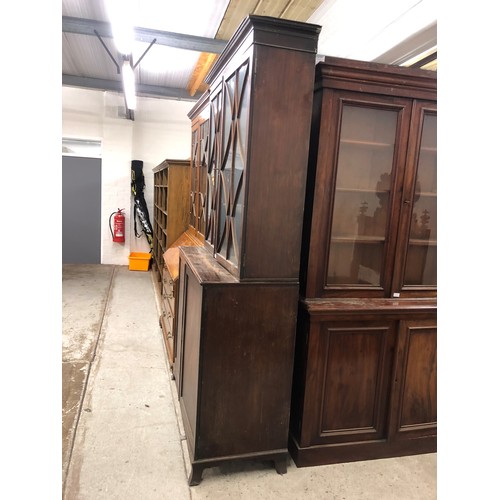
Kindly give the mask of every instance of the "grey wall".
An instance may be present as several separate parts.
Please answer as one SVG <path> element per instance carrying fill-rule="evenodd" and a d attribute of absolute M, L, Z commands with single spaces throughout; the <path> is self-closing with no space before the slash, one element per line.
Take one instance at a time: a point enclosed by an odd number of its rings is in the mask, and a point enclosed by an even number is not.
<path fill-rule="evenodd" d="M 63 156 L 62 161 L 62 263 L 89 264 L 101 264 L 101 159 Z"/>

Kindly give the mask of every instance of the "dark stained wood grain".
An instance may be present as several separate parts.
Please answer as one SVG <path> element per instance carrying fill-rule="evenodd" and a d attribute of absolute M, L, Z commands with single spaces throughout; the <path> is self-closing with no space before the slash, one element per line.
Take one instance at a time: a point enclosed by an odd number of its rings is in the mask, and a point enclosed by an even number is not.
<path fill-rule="evenodd" d="M 181 264 L 179 342 L 179 369 L 178 382 L 180 403 L 187 439 L 196 480 L 200 468 L 210 467 L 225 460 L 248 458 L 272 459 L 281 472 L 287 452 L 295 331 L 298 284 L 254 283 L 240 282 L 229 273 L 204 248 L 190 247 L 180 249 Z"/>
<path fill-rule="evenodd" d="M 278 474 L 286 473 L 288 437 L 298 294 L 301 243 L 316 52 L 320 26 L 259 16 L 249 16 L 240 25 L 206 79 L 209 86 L 210 127 L 205 186 L 201 186 L 200 176 L 192 176 L 191 194 L 206 188 L 205 242 L 203 248 L 181 248 L 177 358 L 174 368 L 192 468 L 189 484 L 201 482 L 203 469 L 231 460 L 253 458 L 273 461 Z M 200 164 L 200 130 L 192 129 L 193 159 Z M 201 102 L 190 114 L 193 120 L 204 106 Z M 198 210 L 191 196 L 192 214 Z"/>
<path fill-rule="evenodd" d="M 434 285 L 403 285 L 413 212 L 412 201 L 414 196 L 424 116 L 436 111 L 436 73 L 365 62 L 326 57 L 316 68 L 316 80 L 313 106 L 302 245 L 300 279 L 301 298 L 298 316 L 289 449 L 298 467 L 406 455 L 436 451 L 437 433 L 437 344 L 436 340 L 437 290 Z M 362 183 L 357 165 L 358 157 L 352 152 L 342 167 L 342 192 L 338 195 L 339 160 L 344 111 L 347 106 L 384 113 L 388 110 L 397 116 L 393 140 L 392 166 L 385 190 L 369 191 Z M 360 264 L 370 269 L 380 270 L 379 282 L 355 282 L 355 272 L 342 270 L 345 282 L 328 280 L 342 258 L 329 264 L 332 234 L 364 236 L 358 229 L 371 220 L 374 224 L 370 228 L 384 242 L 381 254 L 365 254 L 355 247 L 355 237 L 343 256 L 347 262 L 351 251 L 353 268 Z M 387 193 L 385 229 L 373 215 L 356 216 L 353 228 L 352 218 L 333 218 L 336 196 L 355 192 L 360 186 L 371 194 Z M 352 122 L 346 136 L 353 143 L 368 148 L 373 145 L 352 136 Z M 373 123 L 358 118 L 360 128 Z M 418 276 L 422 269 L 410 269 L 411 276 Z M 377 148 L 391 142 L 373 141 Z"/>
<path fill-rule="evenodd" d="M 154 204 L 152 213 L 153 233 L 153 261 L 152 272 L 159 284 L 161 311 L 159 320 L 166 349 L 168 362 L 171 368 L 175 358 L 176 299 L 177 283 L 175 269 L 175 250 L 169 252 L 169 249 L 188 227 L 189 189 L 189 160 L 182 160 L 166 159 L 153 169 L 154 179 Z M 167 264 L 170 264 L 170 271 Z"/>
<path fill-rule="evenodd" d="M 223 53 L 207 79 L 211 86 L 212 119 L 218 122 L 212 125 L 217 141 L 212 136 L 212 153 L 217 147 L 215 171 L 219 184 L 213 217 L 217 227 L 207 237 L 217 259 L 226 269 L 241 280 L 248 281 L 270 280 L 295 282 L 298 278 L 311 119 L 316 45 L 319 31 L 318 26 L 250 16 L 228 44 L 227 53 Z M 229 172 L 235 157 L 242 157 L 243 183 L 237 187 Z M 234 81 L 243 81 L 243 74 L 248 79 L 239 87 Z M 235 145 L 228 154 L 228 141 Z M 229 129 L 236 137 L 228 137 Z"/>

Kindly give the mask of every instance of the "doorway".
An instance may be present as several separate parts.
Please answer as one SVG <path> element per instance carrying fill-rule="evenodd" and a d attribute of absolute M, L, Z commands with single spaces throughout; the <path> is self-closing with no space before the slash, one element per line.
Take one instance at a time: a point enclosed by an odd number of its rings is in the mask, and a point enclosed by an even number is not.
<path fill-rule="evenodd" d="M 71 156 L 62 156 L 62 264 L 101 264 L 101 159 Z"/>

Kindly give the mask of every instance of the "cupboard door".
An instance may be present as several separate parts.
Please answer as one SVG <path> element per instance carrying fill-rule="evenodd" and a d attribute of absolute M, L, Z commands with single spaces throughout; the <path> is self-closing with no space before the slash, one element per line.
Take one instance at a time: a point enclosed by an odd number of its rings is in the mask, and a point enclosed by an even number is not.
<path fill-rule="evenodd" d="M 379 440 L 387 437 L 387 421 L 390 384 L 393 368 L 393 352 L 396 332 L 395 323 L 382 321 L 358 322 L 347 322 L 316 323 L 311 326 L 309 354 L 310 366 L 314 365 L 307 375 L 305 408 L 306 412 L 303 423 L 303 434 L 302 445 L 329 444 Z"/>
<path fill-rule="evenodd" d="M 435 319 L 402 321 L 400 325 L 396 362 L 397 368 L 394 383 L 392 407 L 393 411 L 391 429 L 391 434 L 397 439 L 407 439 L 435 434 L 437 425 L 437 328 Z"/>
<path fill-rule="evenodd" d="M 222 110 L 223 102 L 222 82 L 210 93 L 209 145 L 208 162 L 206 172 L 206 200 L 205 235 L 204 233 L 206 243 L 213 249 L 217 240 L 217 234 L 218 192 L 219 186 L 217 173 L 220 167 L 222 151 L 222 126 L 223 114 Z"/>
<path fill-rule="evenodd" d="M 411 110 L 411 100 L 386 98 L 382 96 L 361 96 L 354 94 L 345 93 L 334 96 L 330 121 L 335 124 L 333 133 L 320 139 L 314 209 L 312 225 L 313 229 L 312 237 L 324 242 L 319 254 L 310 264 L 316 282 L 308 296 L 331 297 L 335 296 L 386 297 L 390 295 L 393 269 L 393 259 L 396 235 L 392 230 L 399 217 L 400 194 Z M 314 271 L 317 261 L 325 264 Z M 331 141 L 331 135 L 337 138 Z"/>
<path fill-rule="evenodd" d="M 396 258 L 400 260 L 396 265 L 393 294 L 401 292 L 401 296 L 408 295 L 436 293 L 437 277 L 437 119 L 435 103 L 417 102 L 413 106 L 412 119 L 404 184 L 401 220 Z"/>
<path fill-rule="evenodd" d="M 393 161 L 396 144 L 396 130 L 399 111 L 361 107 L 346 103 L 343 107 L 338 154 L 336 187 L 332 218 L 326 286 L 337 285 L 364 285 L 381 287 L 383 278 L 382 274 L 387 237 L 386 230 L 389 216 Z"/>
<path fill-rule="evenodd" d="M 197 213 L 196 194 L 199 190 L 198 173 L 199 157 L 200 153 L 199 134 L 200 132 L 198 126 L 192 130 L 191 149 L 191 177 L 190 200 L 190 208 L 189 223 L 192 227 L 196 228 Z"/>
<path fill-rule="evenodd" d="M 203 290 L 192 273 L 188 266 L 183 265 L 182 269 L 183 273 L 180 303 L 181 314 L 180 319 L 180 346 L 177 351 L 180 356 L 178 392 L 186 435 L 190 448 L 194 451 L 197 423 L 199 378 L 200 351 L 202 312 L 202 298 Z"/>
<path fill-rule="evenodd" d="M 199 187 L 197 203 L 197 211 L 196 230 L 203 235 L 205 234 L 205 230 L 207 206 L 206 204 L 207 196 L 206 197 L 207 189 L 207 171 L 209 159 L 209 120 L 205 120 L 200 126 L 200 158 L 198 178 L 199 178 Z"/>
<path fill-rule="evenodd" d="M 236 269 L 240 268 L 244 197 L 244 181 L 247 159 L 247 137 L 249 117 L 250 83 L 250 62 L 247 58 L 236 70 L 223 81 L 222 130 L 220 131 L 221 153 L 216 173 L 219 185 L 218 195 L 217 234 L 217 243 L 214 251 Z"/>

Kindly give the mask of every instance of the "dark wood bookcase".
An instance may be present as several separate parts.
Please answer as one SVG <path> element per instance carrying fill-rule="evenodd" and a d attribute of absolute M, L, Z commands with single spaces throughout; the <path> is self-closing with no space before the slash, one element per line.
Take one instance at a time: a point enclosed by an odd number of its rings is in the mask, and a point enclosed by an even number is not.
<path fill-rule="evenodd" d="M 240 280 L 249 281 L 256 280 L 297 281 L 300 264 L 300 251 L 311 112 L 312 106 L 315 57 L 320 26 L 251 15 L 236 31 L 227 48 L 207 77 L 210 88 L 210 144 L 208 168 L 207 201 L 209 209 L 205 232 L 206 244 L 219 263 Z"/>
<path fill-rule="evenodd" d="M 191 121 L 191 179 L 190 196 L 189 223 L 198 239 L 203 243 L 205 235 L 205 226 L 207 214 L 207 171 L 209 151 L 209 134 L 210 128 L 209 113 L 209 91 L 206 91 L 187 115 Z"/>
<path fill-rule="evenodd" d="M 157 290 L 160 296 L 161 313 L 159 319 L 167 352 L 169 365 L 173 365 L 175 350 L 174 342 L 175 334 L 175 320 L 176 316 L 175 299 L 178 278 L 173 270 L 173 266 L 168 267 L 165 258 L 167 250 L 174 245 L 188 227 L 190 167 L 190 160 L 167 159 L 153 169 L 154 181 L 154 217 L 153 240 L 153 264 L 152 269 L 157 285 Z"/>
<path fill-rule="evenodd" d="M 153 268 L 157 281 L 161 281 L 164 264 L 163 255 L 169 247 L 188 227 L 189 199 L 189 188 L 190 160 L 166 159 L 153 169 L 154 183 L 154 216 L 153 239 L 153 255 L 154 261 Z"/>
<path fill-rule="evenodd" d="M 317 65 L 301 263 L 300 300 L 292 405 L 290 448 L 297 466 L 314 465 L 435 451 L 437 430 L 436 351 L 437 282 L 436 278 L 437 223 L 436 72 L 327 57 Z"/>
<path fill-rule="evenodd" d="M 207 166 L 200 159 L 200 172 L 206 172 L 206 186 L 204 247 L 180 248 L 180 270 L 177 339 L 177 353 L 174 370 L 192 468 L 189 484 L 200 483 L 203 469 L 231 460 L 249 459 L 272 460 L 279 474 L 286 471 L 295 332 L 298 304 L 301 239 L 313 94 L 314 72 L 319 26 L 259 16 L 248 16 L 238 28 L 208 76 L 210 117 Z M 193 157 L 197 158 L 200 141 L 193 137 Z"/>

